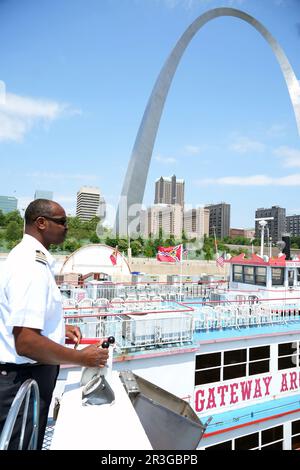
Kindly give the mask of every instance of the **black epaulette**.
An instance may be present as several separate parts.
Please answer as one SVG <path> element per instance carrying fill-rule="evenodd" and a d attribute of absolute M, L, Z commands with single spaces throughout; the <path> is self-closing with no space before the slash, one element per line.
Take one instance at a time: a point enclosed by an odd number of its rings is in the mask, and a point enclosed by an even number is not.
<path fill-rule="evenodd" d="M 42 251 L 38 250 L 36 250 L 36 254 L 35 261 L 36 261 L 45 265 L 47 265 L 47 260 L 46 256 Z"/>

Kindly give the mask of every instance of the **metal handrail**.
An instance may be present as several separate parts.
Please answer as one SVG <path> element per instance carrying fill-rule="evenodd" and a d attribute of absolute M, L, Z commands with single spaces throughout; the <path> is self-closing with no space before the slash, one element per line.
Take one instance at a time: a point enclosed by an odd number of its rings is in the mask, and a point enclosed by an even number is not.
<path fill-rule="evenodd" d="M 36 381 L 32 379 L 28 379 L 22 384 L 13 401 L 5 422 L 0 438 L 0 450 L 7 450 L 9 445 L 10 440 L 21 406 L 25 400 L 21 431 L 18 450 L 22 450 L 28 413 L 29 401 L 33 390 L 33 428 L 28 447 L 28 450 L 35 450 L 37 446 L 39 423 L 39 412 L 40 402 L 39 389 Z"/>

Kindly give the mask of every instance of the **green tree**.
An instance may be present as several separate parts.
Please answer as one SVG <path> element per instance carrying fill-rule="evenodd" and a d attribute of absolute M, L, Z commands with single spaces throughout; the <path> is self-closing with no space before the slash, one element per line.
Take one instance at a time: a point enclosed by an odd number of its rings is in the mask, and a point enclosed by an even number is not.
<path fill-rule="evenodd" d="M 141 241 L 135 240 L 134 239 L 131 243 L 132 256 L 136 257 L 140 255 L 139 254 L 143 253 L 142 252 L 142 246 L 140 242 Z"/>
<path fill-rule="evenodd" d="M 5 216 L 5 220 L 4 225 L 7 226 L 8 226 L 10 222 L 14 221 L 15 222 L 22 227 L 24 223 L 19 211 L 17 210 L 9 212 Z"/>
<path fill-rule="evenodd" d="M 67 238 L 61 246 L 63 251 L 73 252 L 80 248 L 81 246 L 80 241 L 79 243 L 76 239 L 68 238 Z"/>
<path fill-rule="evenodd" d="M 8 223 L 8 224 L 5 231 L 5 236 L 6 240 L 10 242 L 19 240 L 22 238 L 23 230 L 23 225 L 20 226 L 16 221 L 13 220 Z"/>
<path fill-rule="evenodd" d="M 2 211 L 1 209 L 0 211 L 0 226 L 4 226 L 5 224 L 6 218 L 3 212 Z"/>
<path fill-rule="evenodd" d="M 96 233 L 92 233 L 89 238 L 90 242 L 93 243 L 100 243 L 100 240 Z"/>
<path fill-rule="evenodd" d="M 202 250 L 204 251 L 204 256 L 205 260 L 212 260 L 214 256 L 213 253 L 213 251 L 211 247 L 207 246 L 206 249 Z"/>

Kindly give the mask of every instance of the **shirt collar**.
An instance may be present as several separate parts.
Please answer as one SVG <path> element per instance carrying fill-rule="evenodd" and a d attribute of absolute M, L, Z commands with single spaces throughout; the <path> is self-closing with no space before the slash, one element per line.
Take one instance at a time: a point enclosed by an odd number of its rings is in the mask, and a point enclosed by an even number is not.
<path fill-rule="evenodd" d="M 46 248 L 34 237 L 28 234 L 24 234 L 23 237 L 22 242 L 24 242 L 32 246 L 37 250 L 38 250 L 42 251 L 45 255 L 47 259 L 47 261 L 52 271 L 53 269 L 55 264 L 55 260 L 54 258 Z"/>

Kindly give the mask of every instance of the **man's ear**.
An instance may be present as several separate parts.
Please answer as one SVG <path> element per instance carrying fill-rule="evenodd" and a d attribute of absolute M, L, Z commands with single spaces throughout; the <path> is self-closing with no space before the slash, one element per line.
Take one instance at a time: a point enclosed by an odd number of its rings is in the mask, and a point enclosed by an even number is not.
<path fill-rule="evenodd" d="M 43 217 L 38 217 L 35 222 L 38 229 L 41 230 L 45 230 L 46 226 L 46 219 Z"/>

